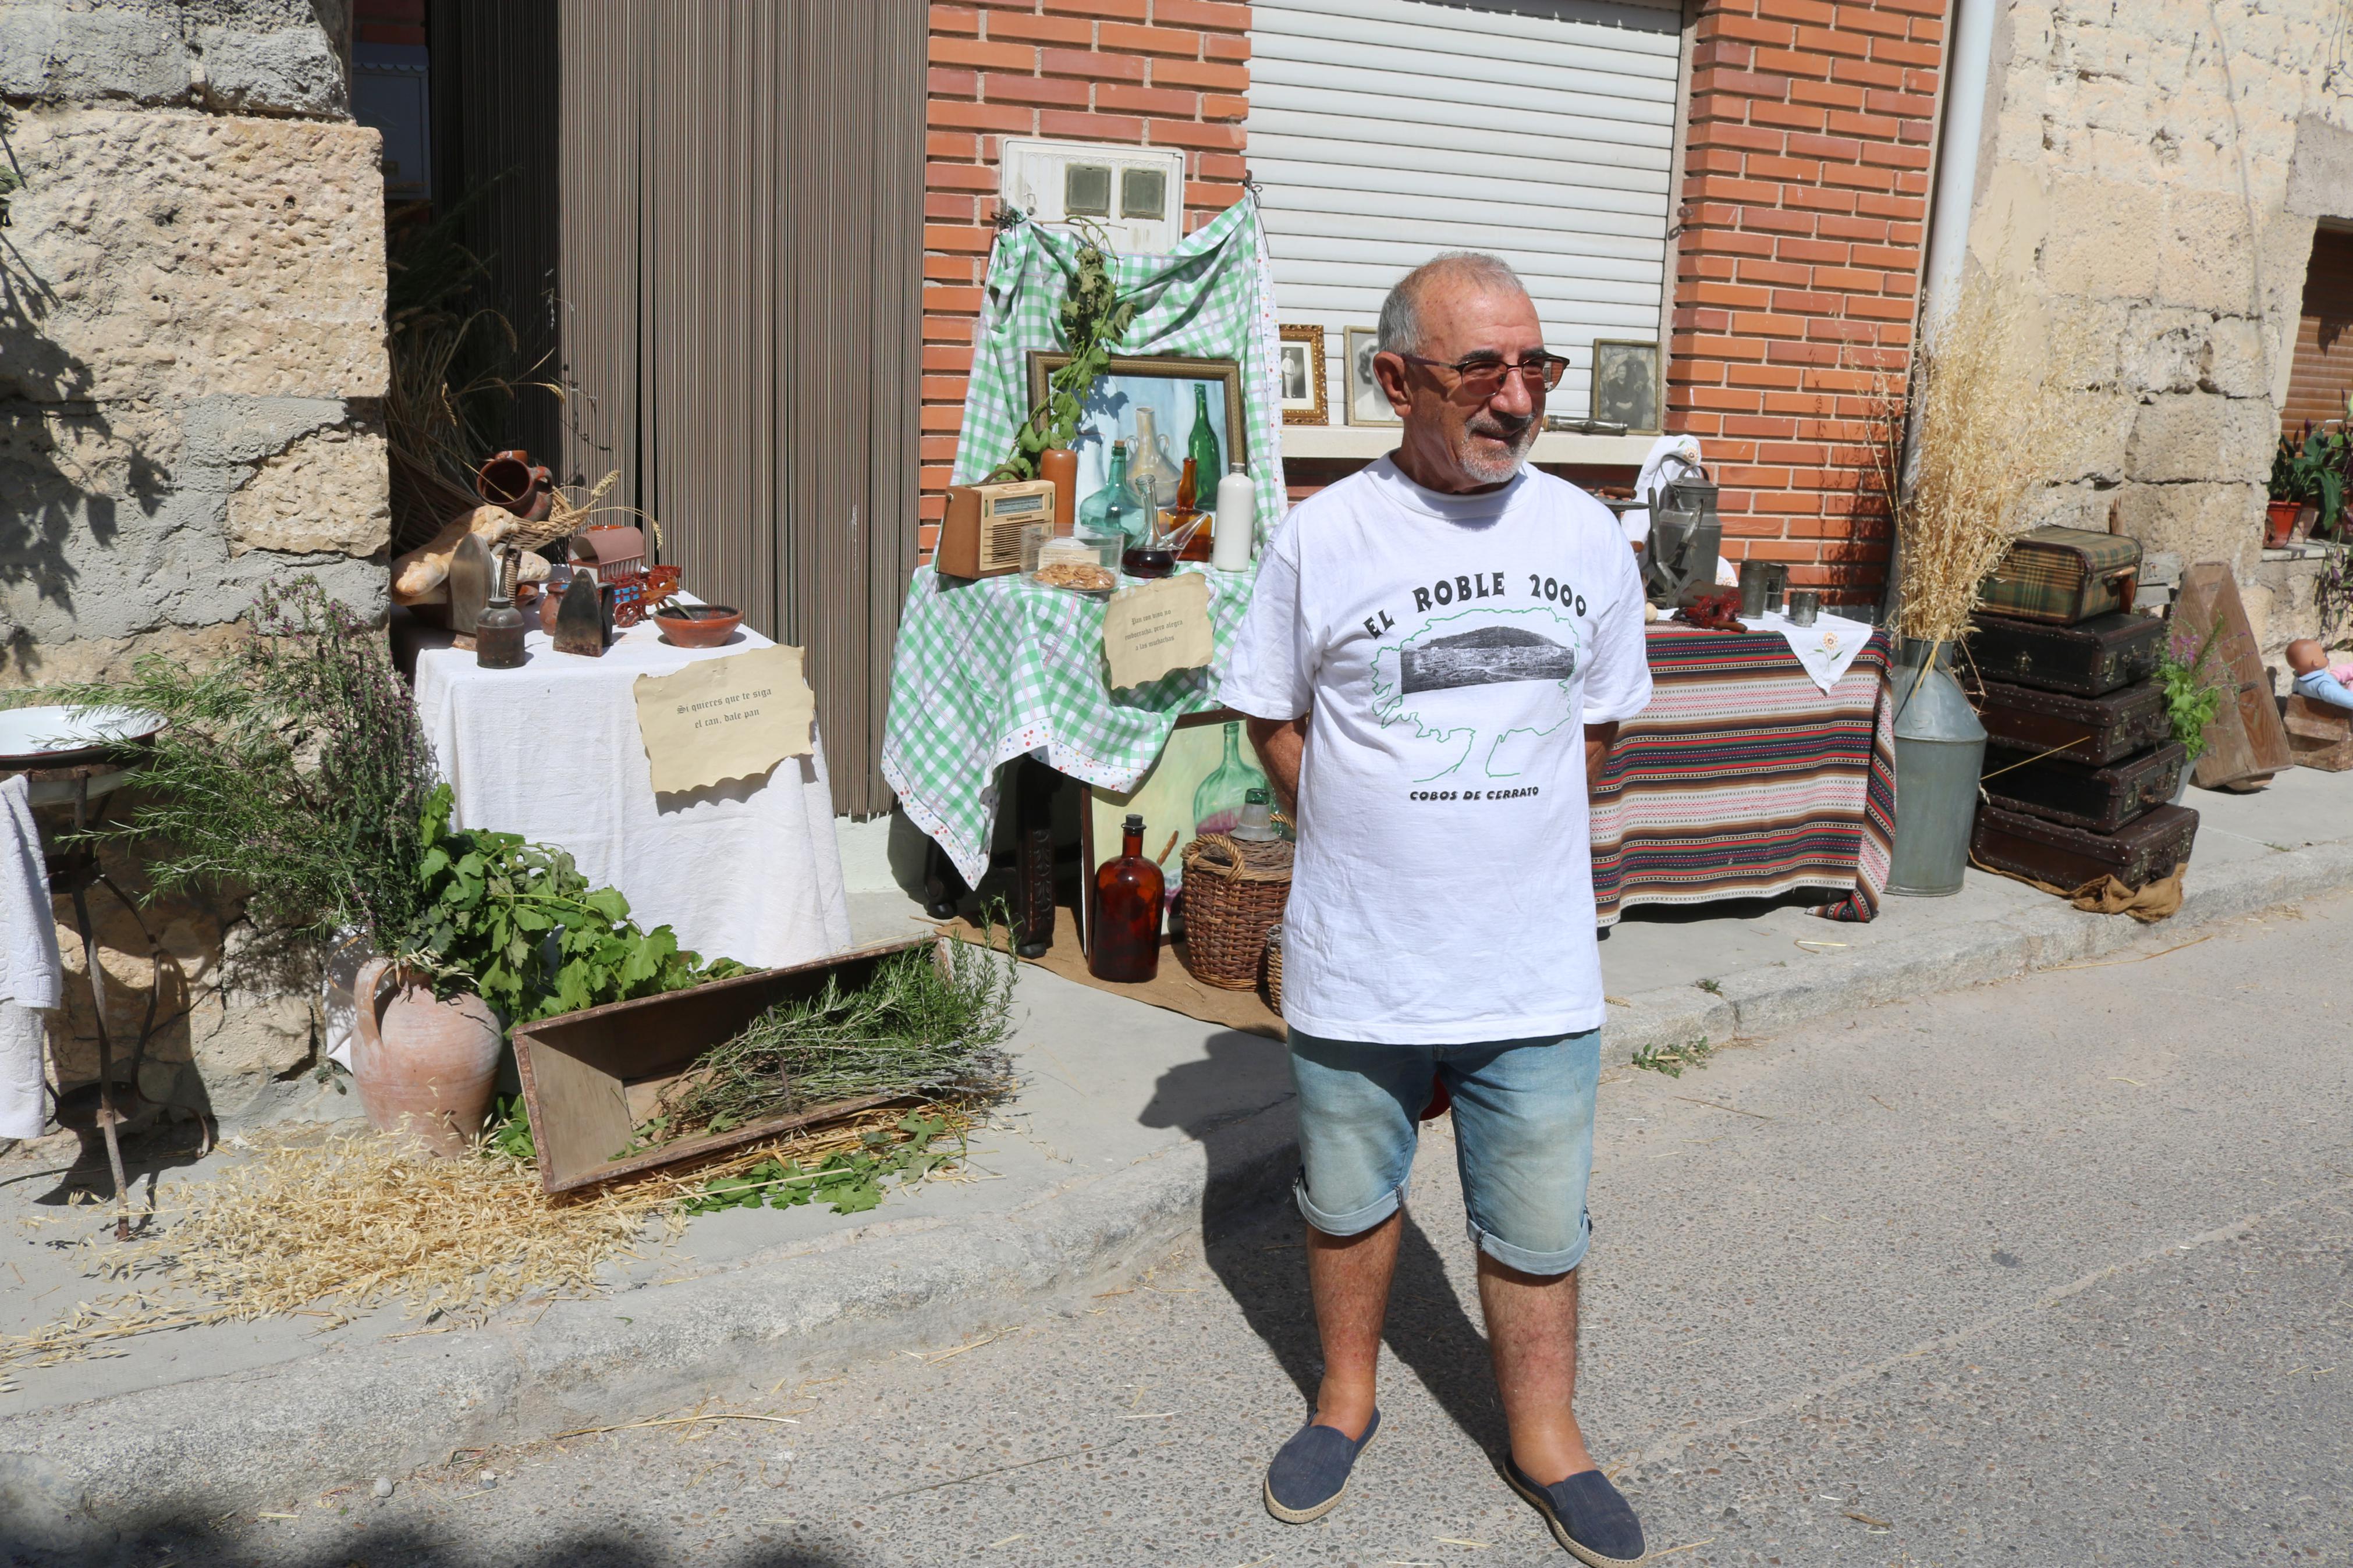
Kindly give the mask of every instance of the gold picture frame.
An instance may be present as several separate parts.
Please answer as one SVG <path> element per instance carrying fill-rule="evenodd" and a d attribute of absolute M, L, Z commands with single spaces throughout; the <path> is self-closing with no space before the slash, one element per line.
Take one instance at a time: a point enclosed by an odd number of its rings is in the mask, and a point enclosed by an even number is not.
<path fill-rule="evenodd" d="M 1283 324 L 1279 327 L 1278 370 L 1282 378 L 1279 403 L 1284 424 L 1322 426 L 1329 423 L 1324 328 L 1316 324 Z"/>

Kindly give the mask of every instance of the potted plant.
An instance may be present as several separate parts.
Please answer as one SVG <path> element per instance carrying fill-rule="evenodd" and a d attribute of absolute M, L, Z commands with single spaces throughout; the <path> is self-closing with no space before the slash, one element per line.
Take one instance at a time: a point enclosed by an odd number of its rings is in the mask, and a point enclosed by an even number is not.
<path fill-rule="evenodd" d="M 561 852 L 527 848 L 514 836 L 460 832 L 451 826 L 451 793 L 437 781 L 420 718 L 377 633 L 307 577 L 281 591 L 265 588 L 247 617 L 253 635 L 220 664 L 197 671 L 156 656 L 140 660 L 128 682 L 70 688 L 57 696 L 76 706 L 135 705 L 170 719 L 140 780 L 141 803 L 125 826 L 106 831 L 139 847 L 156 892 L 201 888 L 239 897 L 260 939 L 239 956 L 280 984 L 314 978 L 328 949 L 356 942 L 368 956 L 360 970 L 351 1072 L 371 1124 L 388 1131 L 406 1126 L 438 1154 L 471 1149 L 487 1117 L 506 1023 L 696 983 L 709 972 L 662 927 L 649 934 L 629 922 L 627 900 L 614 889 L 590 889 Z"/>
<path fill-rule="evenodd" d="M 2176 626 L 2158 658 L 2157 677 L 2165 696 L 2174 739 L 2184 746 L 2187 754 L 2171 800 L 2177 805 L 2185 797 L 2194 766 L 2207 748 L 2206 731 L 2219 711 L 2224 693 L 2221 687 L 2208 680 L 2203 671 L 2220 635 L 2221 623 L 2220 616 L 2201 637 L 2192 627 Z"/>
<path fill-rule="evenodd" d="M 2267 489 L 2265 547 L 2277 548 L 2289 544 L 2302 509 L 2310 504 L 2318 510 L 2313 531 L 2333 531 L 2342 512 L 2349 443 L 2344 431 L 2316 429 L 2306 420 L 2298 437 L 2280 437 Z"/>

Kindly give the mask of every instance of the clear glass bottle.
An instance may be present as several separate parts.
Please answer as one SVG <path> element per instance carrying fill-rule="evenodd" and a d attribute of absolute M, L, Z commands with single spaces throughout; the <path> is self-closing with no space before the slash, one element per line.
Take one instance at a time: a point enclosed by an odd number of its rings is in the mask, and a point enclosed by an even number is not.
<path fill-rule="evenodd" d="M 1101 866 L 1095 876 L 1095 921 L 1089 970 L 1096 978 L 1121 983 L 1145 983 L 1156 975 L 1166 880 L 1159 866 L 1143 854 L 1144 818 L 1133 813 L 1124 818 L 1121 855 Z"/>
<path fill-rule="evenodd" d="M 1242 725 L 1237 721 L 1224 724 L 1223 754 L 1220 763 L 1198 786 L 1192 802 L 1196 834 L 1229 833 L 1240 823 L 1251 789 L 1267 790 L 1271 783 L 1261 770 L 1244 756 L 1241 749 Z"/>
<path fill-rule="evenodd" d="M 1130 482 L 1140 495 L 1148 496 L 1153 512 L 1169 508 L 1175 501 L 1179 475 L 1178 464 L 1170 452 L 1166 436 L 1157 430 L 1155 412 L 1149 408 L 1137 408 L 1134 416 L 1134 432 L 1129 465 Z"/>
<path fill-rule="evenodd" d="M 1212 423 L 1206 385 L 1196 384 L 1194 419 L 1188 437 L 1187 452 L 1205 481 L 1223 472 L 1220 446 Z"/>
<path fill-rule="evenodd" d="M 1270 793 L 1266 788 L 1253 787 L 1247 791 L 1240 821 L 1230 834 L 1235 839 L 1246 842 L 1276 842 L 1280 837 L 1272 824 Z"/>

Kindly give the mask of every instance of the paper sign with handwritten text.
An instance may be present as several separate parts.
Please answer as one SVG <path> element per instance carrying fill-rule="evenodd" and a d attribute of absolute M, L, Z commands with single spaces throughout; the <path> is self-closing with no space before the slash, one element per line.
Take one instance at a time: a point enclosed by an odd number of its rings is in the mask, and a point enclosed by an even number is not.
<path fill-rule="evenodd" d="M 1114 689 L 1145 685 L 1173 671 L 1200 668 L 1214 658 L 1214 642 L 1208 611 L 1208 585 L 1205 575 L 1188 572 L 1116 594 L 1106 607 L 1103 632 L 1109 686 Z"/>
<path fill-rule="evenodd" d="M 671 676 L 638 676 L 633 686 L 641 736 L 656 793 L 681 793 L 704 788 L 724 780 L 764 775 L 785 757 L 810 753 L 815 700 L 803 673 L 803 649 L 787 646 L 774 646 L 725 658 L 697 661 Z"/>

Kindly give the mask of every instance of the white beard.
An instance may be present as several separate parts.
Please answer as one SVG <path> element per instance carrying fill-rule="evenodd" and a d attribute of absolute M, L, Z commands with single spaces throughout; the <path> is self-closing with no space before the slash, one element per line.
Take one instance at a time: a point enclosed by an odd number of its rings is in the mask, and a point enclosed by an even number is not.
<path fill-rule="evenodd" d="M 1541 428 L 1539 421 L 1532 418 L 1520 431 L 1507 452 L 1494 456 L 1478 440 L 1468 424 L 1458 442 L 1455 457 L 1464 471 L 1482 484 L 1500 484 L 1507 482 L 1519 472 Z"/>

